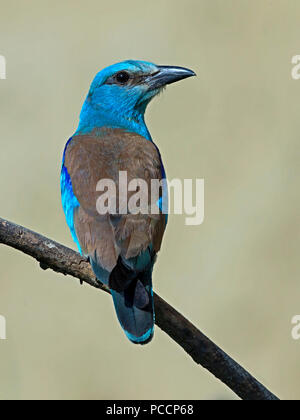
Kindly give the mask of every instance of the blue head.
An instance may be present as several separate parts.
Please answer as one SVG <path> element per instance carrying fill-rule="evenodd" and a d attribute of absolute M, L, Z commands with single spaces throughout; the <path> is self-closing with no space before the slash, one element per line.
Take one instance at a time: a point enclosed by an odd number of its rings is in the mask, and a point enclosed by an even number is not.
<path fill-rule="evenodd" d="M 147 106 L 153 97 L 155 97 L 166 85 L 191 76 L 196 75 L 193 71 L 181 67 L 159 66 L 149 62 L 128 60 L 108 67 L 98 73 L 92 83 L 89 92 L 82 109 L 80 117 L 80 124 L 77 132 L 86 133 L 97 127 L 106 126 L 117 128 L 123 128 L 140 134 L 148 138 L 150 137 L 144 122 L 144 114 Z"/>

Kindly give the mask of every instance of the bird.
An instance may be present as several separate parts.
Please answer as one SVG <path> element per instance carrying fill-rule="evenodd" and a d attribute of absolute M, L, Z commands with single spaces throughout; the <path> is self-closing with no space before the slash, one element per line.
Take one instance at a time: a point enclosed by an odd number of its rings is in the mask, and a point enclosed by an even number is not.
<path fill-rule="evenodd" d="M 108 210 L 106 214 L 100 214 L 97 210 L 97 201 L 99 197 L 98 182 L 104 179 L 111 179 L 120 191 L 120 173 L 126 173 L 128 182 L 135 179 L 143 180 L 149 188 L 152 180 L 166 181 L 166 175 L 159 150 L 152 138 L 145 122 L 145 112 L 148 105 L 167 85 L 196 75 L 194 71 L 183 67 L 159 65 L 146 61 L 134 60 L 127 60 L 109 66 L 98 72 L 92 82 L 80 114 L 78 129 L 65 145 L 62 162 L 60 180 L 62 205 L 72 237 L 81 255 L 88 259 L 98 281 L 109 287 L 118 319 L 128 339 L 135 344 L 145 344 L 151 341 L 154 333 L 155 313 L 152 280 L 153 267 L 160 249 L 168 218 L 168 211 L 162 211 L 167 202 L 166 188 L 160 189 L 157 205 L 159 209 L 156 214 L 126 211 L 120 211 L 121 204 L 116 197 L 117 208 L 113 211 Z M 128 193 L 128 201 L 133 193 Z"/>

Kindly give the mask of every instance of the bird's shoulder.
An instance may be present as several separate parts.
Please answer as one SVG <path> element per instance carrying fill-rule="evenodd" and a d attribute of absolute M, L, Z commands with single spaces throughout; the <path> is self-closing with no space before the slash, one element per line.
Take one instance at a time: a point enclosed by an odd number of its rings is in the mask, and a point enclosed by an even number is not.
<path fill-rule="evenodd" d="M 96 159 L 101 166 L 107 164 L 111 165 L 115 163 L 124 164 L 128 163 L 132 161 L 144 159 L 143 164 L 151 163 L 158 166 L 161 164 L 159 153 L 155 145 L 144 137 L 136 133 L 127 131 L 123 129 L 102 127 L 101 129 L 95 129 L 89 134 L 75 134 L 68 143 L 65 152 L 65 164 L 72 172 L 72 166 L 76 165 L 80 165 L 82 161 L 85 162 L 88 160 L 90 164 Z"/>

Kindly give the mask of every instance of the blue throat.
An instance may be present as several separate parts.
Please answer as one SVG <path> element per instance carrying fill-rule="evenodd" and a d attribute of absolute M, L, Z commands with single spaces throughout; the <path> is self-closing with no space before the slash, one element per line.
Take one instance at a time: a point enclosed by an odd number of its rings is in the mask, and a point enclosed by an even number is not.
<path fill-rule="evenodd" d="M 89 94 L 85 101 L 81 111 L 79 125 L 75 135 L 82 134 L 88 134 L 96 128 L 106 127 L 119 128 L 136 133 L 146 138 L 147 140 L 152 141 L 152 139 L 144 119 L 145 110 L 150 100 L 146 100 L 140 104 L 134 107 L 130 107 L 128 103 L 124 102 L 121 94 L 119 102 L 114 99 L 114 102 L 104 101 L 106 102 L 95 103 L 95 94 L 92 100 L 90 94 Z"/>

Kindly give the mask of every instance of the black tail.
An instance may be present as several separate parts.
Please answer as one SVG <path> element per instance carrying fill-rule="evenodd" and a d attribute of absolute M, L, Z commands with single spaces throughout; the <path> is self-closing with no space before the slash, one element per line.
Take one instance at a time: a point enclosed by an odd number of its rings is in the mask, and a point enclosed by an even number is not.
<path fill-rule="evenodd" d="M 145 344 L 151 341 L 154 331 L 154 309 L 152 283 L 152 268 L 142 273 L 136 273 L 124 266 L 120 259 L 117 265 L 112 272 L 109 279 L 109 283 L 117 315 L 120 323 L 129 340 L 137 344 Z"/>

